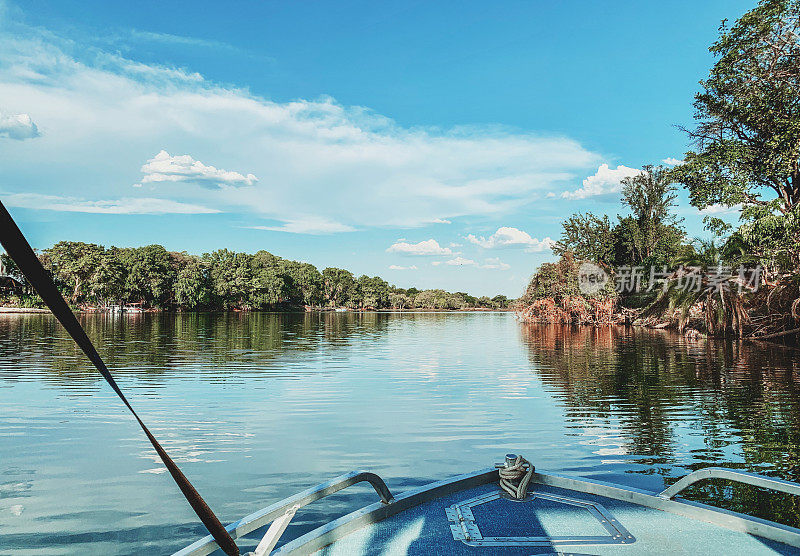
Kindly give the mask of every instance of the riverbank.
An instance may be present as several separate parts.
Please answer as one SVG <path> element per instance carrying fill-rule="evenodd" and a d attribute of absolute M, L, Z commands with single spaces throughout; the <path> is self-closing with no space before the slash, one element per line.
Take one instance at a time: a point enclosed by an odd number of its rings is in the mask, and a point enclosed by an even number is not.
<path fill-rule="evenodd" d="M 624 307 L 625 299 L 595 299 L 578 296 L 567 296 L 558 302 L 552 297 L 538 299 L 532 303 L 518 305 L 514 312 L 521 322 L 533 324 L 566 324 L 596 326 L 627 325 L 641 328 L 673 330 L 687 337 L 728 337 L 793 345 L 800 345 L 800 319 L 798 313 L 800 299 L 789 296 L 782 300 L 783 288 L 769 287 L 758 293 L 729 295 L 725 302 L 724 310 L 735 313 L 736 327 L 723 327 L 714 321 L 720 318 L 712 304 L 715 300 L 704 298 L 688 307 L 675 307 L 658 297 L 644 306 L 634 307 Z"/>
<path fill-rule="evenodd" d="M 649 279 L 642 274 L 634 276 L 630 268 L 604 269 L 588 260 L 577 259 L 568 251 L 556 262 L 542 264 L 530 280 L 525 292 L 515 305 L 517 317 L 524 322 L 544 324 L 583 324 L 599 326 L 622 324 L 661 329 L 668 328 L 686 335 L 724 337 L 797 343 L 800 338 L 800 273 L 767 272 L 762 266 L 746 267 L 742 265 L 735 273 L 731 267 L 712 266 L 679 266 L 670 271 L 662 270 L 658 276 L 652 266 Z"/>
<path fill-rule="evenodd" d="M 74 311 L 83 314 L 119 314 L 136 315 L 144 313 L 178 313 L 182 314 L 203 313 L 341 313 L 428 313 L 432 312 L 445 313 L 474 312 L 514 312 L 511 308 L 494 309 L 486 308 L 463 308 L 457 309 L 435 308 L 416 308 L 408 309 L 398 308 L 376 309 L 352 309 L 340 310 L 329 308 L 315 308 L 294 307 L 275 310 L 263 310 L 239 309 L 196 311 L 155 308 L 132 311 L 112 311 L 104 309 L 90 308 L 78 308 Z M 51 310 L 44 308 L 37 308 L 6 306 L 0 306 L 0 314 L 50 314 Z"/>
<path fill-rule="evenodd" d="M 113 303 L 125 308 L 135 304 L 140 310 L 149 307 L 179 307 L 189 310 L 252 308 L 271 311 L 282 310 L 282 306 L 344 307 L 395 308 L 479 309 L 507 308 L 512 300 L 501 293 L 492 297 L 435 289 L 404 288 L 393 285 L 378 276 L 356 275 L 346 269 L 331 267 L 320 270 L 310 264 L 282 258 L 263 250 L 251 254 L 222 249 L 199 256 L 183 252 L 171 252 L 159 245 L 120 248 L 62 240 L 38 254 L 41 264 L 49 271 L 70 304 L 82 307 L 104 307 Z M 0 286 L 0 300 L 24 306 L 39 306 L 40 301 L 8 255 L 0 253 L 0 264 L 9 269 L 6 282 Z"/>

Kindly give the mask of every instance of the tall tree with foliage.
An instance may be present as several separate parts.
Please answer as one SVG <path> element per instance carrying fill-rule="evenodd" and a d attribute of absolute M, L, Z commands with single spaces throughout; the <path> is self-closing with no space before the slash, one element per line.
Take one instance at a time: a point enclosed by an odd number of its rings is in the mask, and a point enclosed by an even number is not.
<path fill-rule="evenodd" d="M 508 308 L 509 304 L 511 300 L 505 295 L 500 294 L 491 298 L 492 303 L 491 308 L 503 309 Z"/>
<path fill-rule="evenodd" d="M 675 175 L 689 190 L 691 203 L 701 209 L 717 205 L 728 207 L 741 206 L 741 224 L 734 234 L 760 262 L 778 268 L 796 268 L 800 262 L 800 108 L 800 3 L 796 0 L 762 0 L 757 7 L 746 13 L 731 27 L 721 25 L 718 39 L 709 49 L 717 59 L 694 102 L 697 125 L 688 132 L 697 147 L 685 155 L 685 163 L 675 169 Z M 730 226 L 717 217 L 706 217 L 706 225 L 720 234 L 730 232 Z"/>
<path fill-rule="evenodd" d="M 560 303 L 564 298 L 572 296 L 579 296 L 580 292 L 578 284 L 578 266 L 571 251 L 567 251 L 555 262 L 542 264 L 533 275 L 521 299 L 525 303 L 531 303 L 536 300 L 544 298 L 552 298 L 556 303 Z"/>
<path fill-rule="evenodd" d="M 623 180 L 622 203 L 630 208 L 632 215 L 620 219 L 617 231 L 617 258 L 631 263 L 670 264 L 681 251 L 684 233 L 680 226 L 680 221 L 673 211 L 677 195 L 672 176 L 661 166 L 645 165 L 641 173 Z"/>
<path fill-rule="evenodd" d="M 225 249 L 221 249 L 204 256 L 204 260 L 208 263 L 213 295 L 216 303 L 225 308 L 246 307 L 247 305 L 252 282 L 251 255 L 244 253 L 238 253 Z"/>
<path fill-rule="evenodd" d="M 611 223 L 607 215 L 600 217 L 590 212 L 584 214 L 580 213 L 573 214 L 562 223 L 562 235 L 558 242 L 553 246 L 553 250 L 557 255 L 562 256 L 569 251 L 576 257 L 601 263 L 608 266 L 613 264 L 615 255 L 615 238 Z"/>
<path fill-rule="evenodd" d="M 389 300 L 390 286 L 386 281 L 377 276 L 371 277 L 363 275 L 358 280 L 358 289 L 360 305 L 363 307 L 379 308 L 388 306 Z"/>
<path fill-rule="evenodd" d="M 113 247 L 101 252 L 97 264 L 88 284 L 88 293 L 92 300 L 104 305 L 117 302 L 124 297 L 127 271 L 120 256 L 120 250 Z"/>
<path fill-rule="evenodd" d="M 318 270 L 312 264 L 282 259 L 279 264 L 285 281 L 286 294 L 291 301 L 295 303 L 312 306 L 322 303 L 322 276 Z"/>
<path fill-rule="evenodd" d="M 125 284 L 125 293 L 128 299 L 137 301 L 150 305 L 163 307 L 171 301 L 176 273 L 171 263 L 170 255 L 162 245 L 148 245 L 148 246 L 126 249 L 122 250 L 122 261 L 128 271 Z"/>
<path fill-rule="evenodd" d="M 4 252 L 0 253 L 0 262 L 5 268 L 5 273 L 19 282 L 23 284 L 24 291 L 29 294 L 33 292 L 32 287 L 25 276 L 21 272 L 13 259 Z"/>
<path fill-rule="evenodd" d="M 677 195 L 671 174 L 661 166 L 646 165 L 638 175 L 623 180 L 621 202 L 631 210 L 626 216 L 617 216 L 618 222 L 613 227 L 608 216 L 597 216 L 590 212 L 573 214 L 562 223 L 562 236 L 553 247 L 554 253 L 562 257 L 568 254 L 579 260 L 590 260 L 606 266 L 648 265 L 669 265 L 686 249 L 681 222 L 673 211 Z"/>
<path fill-rule="evenodd" d="M 100 245 L 88 244 L 81 242 L 61 241 L 43 252 L 43 260 L 50 271 L 57 277 L 57 281 L 64 286 L 72 303 L 78 303 L 88 293 L 92 282 L 99 279 L 98 272 L 104 250 Z"/>
<path fill-rule="evenodd" d="M 279 258 L 266 251 L 262 250 L 253 255 L 251 260 L 252 278 L 252 284 L 249 297 L 251 307 L 262 308 L 280 303 L 287 297 L 287 283 L 284 277 L 282 269 L 279 265 Z"/>
<path fill-rule="evenodd" d="M 343 269 L 332 267 L 328 267 L 323 270 L 322 275 L 325 298 L 331 306 L 341 306 L 346 304 L 353 298 L 356 288 L 356 282 L 352 273 Z"/>
<path fill-rule="evenodd" d="M 413 298 L 406 293 L 401 291 L 393 290 L 389 295 L 389 307 L 396 309 L 407 309 L 413 307 Z"/>
<path fill-rule="evenodd" d="M 188 257 L 181 262 L 177 273 L 175 287 L 175 300 L 179 305 L 188 309 L 193 310 L 209 304 L 211 300 L 211 282 L 207 266 L 198 257 Z"/>

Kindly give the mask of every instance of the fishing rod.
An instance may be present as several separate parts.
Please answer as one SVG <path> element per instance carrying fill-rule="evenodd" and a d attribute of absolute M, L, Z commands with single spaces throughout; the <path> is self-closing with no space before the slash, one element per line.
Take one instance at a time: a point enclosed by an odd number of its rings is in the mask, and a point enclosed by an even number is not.
<path fill-rule="evenodd" d="M 138 423 L 186 499 L 221 549 L 229 556 L 239 556 L 240 552 L 232 537 L 194 487 L 146 426 L 128 401 L 68 305 L 9 213 L 0 201 L 0 243 L 51 311 L 129 410 Z"/>

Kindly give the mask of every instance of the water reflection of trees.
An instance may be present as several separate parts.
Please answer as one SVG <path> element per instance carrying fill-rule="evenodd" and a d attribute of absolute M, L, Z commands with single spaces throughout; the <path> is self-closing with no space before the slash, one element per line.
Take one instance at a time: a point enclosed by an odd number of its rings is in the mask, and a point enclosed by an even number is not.
<path fill-rule="evenodd" d="M 145 313 L 125 315 L 93 314 L 80 316 L 81 323 L 114 375 L 132 376 L 155 384 L 174 375 L 205 373 L 221 376 L 233 376 L 244 371 L 251 375 L 270 370 L 272 375 L 281 358 L 290 358 L 299 352 L 344 348 L 360 337 L 385 334 L 391 315 L 376 313 Z M 14 381 L 32 376 L 68 388 L 77 382 L 96 383 L 101 378 L 51 315 L 12 315 L 0 317 L 0 380 Z"/>
<path fill-rule="evenodd" d="M 796 481 L 800 478 L 800 352 L 772 346 L 728 341 L 691 341 L 669 332 L 618 327 L 595 328 L 554 325 L 522 325 L 522 339 L 529 349 L 529 356 L 541 380 L 563 401 L 568 420 L 575 426 L 588 420 L 603 420 L 618 427 L 634 463 L 647 464 L 644 468 L 632 465 L 631 470 L 676 476 L 707 465 L 721 465 L 765 473 Z M 691 492 L 696 498 L 724 504 L 740 511 L 752 511 L 800 525 L 800 507 L 795 497 L 767 494 L 751 487 L 733 487 L 719 483 L 696 488 Z M 701 445 L 686 452 L 686 428 L 703 440 Z"/>

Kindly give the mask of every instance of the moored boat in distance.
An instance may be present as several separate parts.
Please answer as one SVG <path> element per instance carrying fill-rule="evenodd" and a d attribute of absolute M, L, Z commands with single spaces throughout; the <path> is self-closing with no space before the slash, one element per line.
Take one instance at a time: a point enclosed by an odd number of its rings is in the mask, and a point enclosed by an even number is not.
<path fill-rule="evenodd" d="M 142 303 L 131 303 L 129 304 L 112 304 L 104 306 L 104 310 L 110 313 L 141 313 L 145 312 L 144 308 Z"/>

